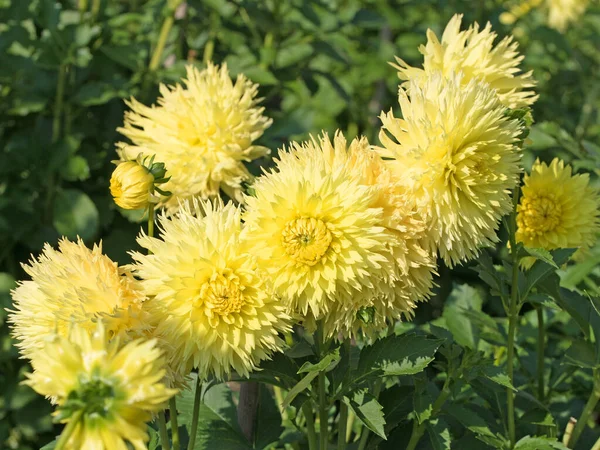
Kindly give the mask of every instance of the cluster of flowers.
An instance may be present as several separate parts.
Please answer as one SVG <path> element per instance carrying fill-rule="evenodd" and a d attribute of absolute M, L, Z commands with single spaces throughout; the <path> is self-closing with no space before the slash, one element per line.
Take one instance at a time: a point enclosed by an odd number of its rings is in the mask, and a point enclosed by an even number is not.
<path fill-rule="evenodd" d="M 269 150 L 252 144 L 271 123 L 258 105 L 257 86 L 241 75 L 232 83 L 226 67 L 209 64 L 203 72 L 189 66 L 185 86 L 161 87 L 158 105 L 147 107 L 132 99 L 121 132 L 132 142 L 117 144 L 121 161 L 111 179 L 111 193 L 122 208 L 160 207 L 157 237 L 142 232 L 137 241 L 148 253 L 132 252 L 133 264 L 121 268 L 102 253 L 100 245 L 90 250 L 81 242 L 60 241 L 58 252 L 47 245 L 42 255 L 25 268 L 33 279 L 22 282 L 13 293 L 15 309 L 9 317 L 22 355 L 32 361 L 34 371 L 27 382 L 58 405 L 58 418 L 76 427 L 68 448 L 125 448 L 125 441 L 141 449 L 147 437 L 142 424 L 183 386 L 194 368 L 201 379 L 224 379 L 233 371 L 245 377 L 285 344 L 282 338 L 298 322 L 310 331 L 319 327 L 327 338 L 345 338 L 361 333 L 372 337 L 398 319 L 412 317 L 415 306 L 430 296 L 438 254 L 449 267 L 475 257 L 481 247 L 496 243 L 499 220 L 514 208 L 510 193 L 519 183 L 523 122 L 517 109 L 529 107 L 536 99 L 531 73 L 520 73 L 517 45 L 509 36 L 494 45 L 496 37 L 489 24 L 481 31 L 477 24 L 461 31 L 461 16 L 453 17 L 440 40 L 429 30 L 422 69 L 398 60 L 400 119 L 391 112 L 382 113 L 381 147 L 371 146 L 364 137 L 348 142 L 339 130 L 332 139 L 325 133 L 279 151 L 274 168 L 256 179 L 248 195 L 242 187 L 252 179 L 243 163 L 267 154 Z M 564 163 L 554 160 L 550 166 L 538 162 L 526 181 L 518 211 L 519 239 L 527 245 L 547 247 L 590 246 L 598 229 L 598 198 L 584 175 L 573 176 Z M 221 190 L 237 203 L 217 200 Z"/>
<path fill-rule="evenodd" d="M 505 24 L 512 24 L 533 10 L 541 8 L 546 16 L 546 21 L 549 27 L 553 28 L 562 33 L 564 33 L 570 24 L 575 23 L 584 13 L 589 5 L 591 4 L 592 0 L 517 0 L 508 11 L 505 12 L 500 15 L 500 21 Z"/>

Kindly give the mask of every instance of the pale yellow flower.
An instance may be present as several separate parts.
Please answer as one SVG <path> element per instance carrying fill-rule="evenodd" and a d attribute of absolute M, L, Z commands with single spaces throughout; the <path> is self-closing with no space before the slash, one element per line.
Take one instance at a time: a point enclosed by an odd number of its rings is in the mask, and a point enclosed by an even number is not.
<path fill-rule="evenodd" d="M 548 25 L 562 33 L 566 31 L 567 27 L 578 22 L 590 3 L 590 0 L 546 0 L 545 4 L 548 12 Z"/>
<path fill-rule="evenodd" d="M 325 334 L 329 336 L 341 333 L 347 336 L 361 329 L 379 329 L 404 314 L 408 315 L 416 302 L 426 296 L 431 285 L 432 263 L 427 252 L 415 241 L 423 227 L 409 205 L 388 194 L 396 189 L 381 167 L 380 158 L 370 150 L 366 139 L 356 139 L 348 147 L 343 136 L 338 133 L 332 143 L 327 136 L 301 144 L 293 143 L 289 151 L 281 151 L 275 169 L 257 179 L 254 187 L 255 197 L 247 197 L 247 211 L 244 216 L 250 240 L 253 244 L 260 263 L 272 278 L 277 291 L 309 329 L 314 329 L 316 321 L 322 320 Z M 358 313 L 368 309 L 375 310 L 372 323 L 362 323 Z M 403 283 L 416 289 L 402 292 Z M 414 249 L 414 253 L 403 253 Z"/>
<path fill-rule="evenodd" d="M 396 176 L 400 178 L 417 204 L 419 212 L 428 219 L 429 243 L 431 251 L 437 251 L 449 266 L 474 257 L 482 246 L 487 246 L 498 241 L 496 233 L 501 217 L 512 209 L 510 190 L 516 186 L 520 169 L 520 153 L 515 145 L 522 130 L 519 121 L 507 117 L 505 108 L 489 85 L 474 79 L 465 85 L 461 75 L 445 76 L 438 72 L 431 74 L 424 80 L 412 80 L 407 92 L 401 88 L 399 92 L 399 101 L 404 119 L 395 118 L 392 111 L 382 114 L 383 127 L 379 135 L 384 148 L 379 149 L 382 155 L 394 159 L 387 162 Z"/>
<path fill-rule="evenodd" d="M 62 423 L 75 422 L 73 433 L 65 446 L 69 450 L 126 450 L 129 443 L 134 449 L 145 450 L 149 438 L 146 429 L 152 414 L 164 408 L 164 403 L 178 391 L 164 387 L 160 380 L 164 377 L 164 361 L 153 340 L 135 340 L 120 348 L 118 338 L 108 341 L 108 332 L 100 319 L 92 332 L 75 324 L 69 330 L 68 337 L 57 335 L 47 342 L 44 348 L 37 351 L 32 363 L 34 371 L 25 382 L 37 392 L 50 398 L 59 406 L 53 415 Z"/>
<path fill-rule="evenodd" d="M 46 341 L 56 333 L 65 337 L 72 323 L 76 323 L 89 330 L 93 330 L 97 319 L 103 316 L 109 335 L 114 336 L 121 336 L 123 340 L 144 336 L 150 331 L 149 318 L 142 307 L 145 297 L 140 285 L 127 270 L 121 268 L 102 253 L 101 245 L 96 245 L 89 250 L 80 239 L 75 243 L 64 239 L 59 242 L 59 251 L 46 244 L 43 253 L 23 268 L 31 277 L 31 281 L 22 281 L 12 293 L 14 310 L 10 312 L 8 321 L 12 324 L 12 333 L 17 341 L 16 345 L 25 357 L 32 358 L 35 351 L 44 347 Z"/>
<path fill-rule="evenodd" d="M 488 84 L 494 89 L 503 104 L 513 109 L 531 105 L 538 99 L 532 88 L 535 84 L 531 72 L 520 73 L 519 65 L 524 57 L 517 52 L 518 45 L 510 35 L 494 45 L 497 34 L 492 31 L 490 22 L 480 31 L 477 22 L 466 30 L 460 31 L 462 15 L 453 16 L 447 25 L 440 41 L 432 30 L 427 30 L 427 44 L 419 48 L 424 57 L 423 69 L 410 66 L 400 58 L 396 58 L 399 79 L 416 81 L 419 86 L 426 82 L 428 73 L 440 72 L 447 77 L 460 72 L 464 73 L 461 79 L 464 86 L 474 78 Z"/>
<path fill-rule="evenodd" d="M 141 209 L 147 207 L 150 201 L 153 190 L 154 176 L 149 172 L 147 168 L 135 161 L 126 161 L 117 165 L 111 177 L 110 184 L 110 192 L 116 204 L 122 208 L 127 209 Z"/>
<path fill-rule="evenodd" d="M 242 200 L 242 183 L 252 177 L 243 164 L 269 153 L 267 148 L 252 144 L 273 121 L 263 115 L 263 108 L 258 106 L 258 85 L 254 84 L 243 75 L 239 75 L 234 83 L 231 79 L 225 64 L 219 67 L 209 63 L 207 68 L 201 71 L 188 65 L 185 86 L 177 85 L 171 88 L 161 84 L 158 105 L 148 107 L 133 99 L 126 103 L 132 109 L 125 114 L 125 125 L 117 130 L 130 139 L 133 145 L 117 143 L 119 156 L 124 160 L 135 159 L 140 154 L 146 156 L 155 155 L 157 160 L 165 164 L 170 180 L 162 186 L 173 194 L 169 197 L 162 197 L 158 207 L 165 207 L 171 212 L 176 211 L 181 203 L 192 199 L 216 197 L 221 190 L 237 201 Z"/>
<path fill-rule="evenodd" d="M 224 206 L 218 202 L 214 205 L 193 201 L 191 205 L 185 206 L 170 219 L 163 215 L 159 219 L 161 231 L 159 239 L 141 235 L 138 240 L 141 246 L 151 251 L 149 255 L 134 253 L 135 269 L 151 299 L 151 313 L 158 325 L 156 332 L 173 350 L 168 357 L 169 364 L 184 375 L 197 366 L 200 377 L 204 379 L 212 375 L 222 380 L 234 370 L 243 377 L 255 369 L 260 361 L 269 358 L 273 352 L 280 351 L 284 344 L 278 333 L 290 331 L 289 317 L 279 298 L 273 293 L 268 277 L 258 267 L 256 259 L 243 235 L 239 209 L 231 204 Z"/>
<path fill-rule="evenodd" d="M 594 244 L 600 232 L 600 196 L 597 189 L 590 187 L 588 174 L 573 175 L 571 167 L 556 157 L 549 165 L 537 160 L 532 169 L 530 175 L 525 175 L 520 203 L 518 207 L 517 223 L 518 227 L 516 235 L 517 241 L 528 247 L 551 250 L 559 248 L 579 248 L 585 251 Z M 525 266 L 531 266 L 533 260 L 525 260 Z"/>
<path fill-rule="evenodd" d="M 360 185 L 372 187 L 375 193 L 370 206 L 382 210 L 381 222 L 377 225 L 383 227 L 382 234 L 386 234 L 387 248 L 383 255 L 388 261 L 375 288 L 368 292 L 340 298 L 342 301 L 332 302 L 330 310 L 322 318 L 326 335 L 352 336 L 360 330 L 369 334 L 383 329 L 404 317 L 411 317 L 417 302 L 425 300 L 429 295 L 432 285 L 432 277 L 435 264 L 430 253 L 424 247 L 423 241 L 426 236 L 426 223 L 416 211 L 416 205 L 408 195 L 405 187 L 394 177 L 376 151 L 371 148 L 366 138 L 357 138 L 348 144 L 342 133 L 337 131 L 332 142 L 325 132 L 318 140 L 312 139 L 297 147 L 297 155 L 301 163 L 320 154 L 331 173 L 342 172 L 349 178 L 356 179 Z M 314 328 L 314 317 L 308 316 L 309 328 Z"/>

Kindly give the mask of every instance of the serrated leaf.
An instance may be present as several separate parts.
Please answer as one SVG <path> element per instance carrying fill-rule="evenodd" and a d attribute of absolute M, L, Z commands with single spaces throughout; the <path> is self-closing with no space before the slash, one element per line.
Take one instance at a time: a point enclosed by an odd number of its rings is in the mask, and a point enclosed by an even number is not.
<path fill-rule="evenodd" d="M 568 450 L 568 448 L 554 438 L 526 436 L 517 442 L 514 448 L 516 450 Z"/>
<path fill-rule="evenodd" d="M 421 335 L 411 334 L 406 334 L 399 336 L 390 336 L 377 341 L 372 346 L 366 346 L 362 349 L 357 370 L 357 378 L 361 378 L 396 375 L 412 375 L 420 372 L 431 363 L 438 348 L 444 341 L 440 339 L 431 339 Z"/>
<path fill-rule="evenodd" d="M 465 310 L 473 310 L 480 311 L 482 306 L 483 300 L 479 291 L 466 284 L 455 286 L 445 303 L 442 316 L 445 320 L 446 325 L 456 342 L 463 346 L 476 349 L 479 341 L 479 329 L 464 313 Z"/>
<path fill-rule="evenodd" d="M 547 250 L 543 248 L 535 248 L 523 247 L 523 250 L 528 254 L 538 260 L 545 262 L 545 263 L 558 269 L 559 267 L 554 261 L 552 254 Z"/>
<path fill-rule="evenodd" d="M 298 374 L 303 373 L 317 372 L 328 371 L 332 369 L 339 363 L 340 359 L 340 355 L 339 348 L 337 348 L 325 355 L 317 364 L 313 364 L 309 362 L 305 362 L 298 371 Z"/>
<path fill-rule="evenodd" d="M 501 368 L 494 366 L 489 366 L 484 368 L 482 372 L 484 377 L 500 385 L 511 389 L 516 392 L 517 390 L 512 384 L 509 377 Z"/>
<path fill-rule="evenodd" d="M 360 389 L 353 393 L 352 398 L 344 397 L 343 400 L 363 423 L 367 427 L 376 434 L 384 439 L 386 439 L 384 428 L 386 422 L 383 413 L 383 408 L 376 398 L 365 389 Z"/>
<path fill-rule="evenodd" d="M 542 260 L 536 261 L 532 267 L 525 274 L 525 284 L 520 297 L 525 298 L 533 287 L 536 286 L 550 275 L 555 272 L 556 268 L 567 262 L 576 249 L 570 248 L 572 249 L 558 249 L 551 252 L 554 263 L 551 265 Z"/>
<path fill-rule="evenodd" d="M 450 431 L 448 425 L 441 419 L 437 418 L 432 420 L 427 423 L 427 430 L 432 446 L 434 450 L 451 450 L 451 438 Z"/>

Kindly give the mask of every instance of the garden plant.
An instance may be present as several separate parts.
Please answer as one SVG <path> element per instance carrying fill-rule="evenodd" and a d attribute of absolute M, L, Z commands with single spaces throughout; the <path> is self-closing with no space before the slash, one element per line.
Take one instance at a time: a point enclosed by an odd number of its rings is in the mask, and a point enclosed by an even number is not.
<path fill-rule="evenodd" d="M 0 449 L 305 450 L 600 449 L 600 166 L 600 2 L 591 0 L 33 0 L 0 0 L 0 301 Z"/>

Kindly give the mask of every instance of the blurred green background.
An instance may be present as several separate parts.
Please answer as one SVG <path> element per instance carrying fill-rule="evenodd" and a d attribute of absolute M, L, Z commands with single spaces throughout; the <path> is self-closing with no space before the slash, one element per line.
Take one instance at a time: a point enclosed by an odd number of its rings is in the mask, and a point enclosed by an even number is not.
<path fill-rule="evenodd" d="M 183 75 L 186 62 L 202 65 L 203 60 L 227 62 L 232 76 L 242 72 L 259 84 L 266 112 L 275 121 L 259 142 L 273 150 L 323 129 L 332 134 L 339 127 L 350 138 L 362 133 L 377 144 L 380 111 L 395 107 L 398 82 L 395 70 L 387 64 L 396 54 L 413 65 L 422 63 L 417 47 L 425 41 L 425 29 L 432 28 L 439 36 L 453 13 L 465 13 L 464 24 L 490 21 L 499 35 L 514 34 L 525 57 L 522 68 L 534 71 L 540 97 L 534 108 L 535 124 L 524 162 L 528 168 L 536 156 L 548 161 L 556 155 L 597 176 L 600 165 L 600 8 L 596 2 L 564 35 L 547 27 L 542 9 L 530 12 L 510 28 L 499 23 L 498 16 L 519 1 L 481 0 L 305 0 L 192 0 L 185 2 L 158 0 L 0 0 L 0 307 L 0 449 L 37 449 L 56 435 L 50 417 L 51 405 L 28 388 L 18 385 L 26 368 L 10 341 L 4 308 L 11 306 L 9 290 L 26 275 L 19 265 L 40 252 L 44 241 L 54 245 L 62 234 L 70 238 L 80 235 L 88 244 L 102 240 L 105 253 L 120 263 L 126 263 L 140 227 L 137 216 L 118 210 L 109 196 L 108 182 L 116 156 L 114 143 L 122 139 L 115 129 L 123 123 L 124 99 L 133 96 L 149 104 L 156 99 L 159 82 L 176 83 Z M 441 306 L 456 282 L 476 283 L 476 274 L 463 266 L 451 271 L 441 268 L 437 297 L 419 309 L 417 320 L 424 321 L 440 316 Z M 600 250 L 594 249 L 587 261 L 564 273 L 573 286 L 582 284 L 598 293 Z M 148 69 L 166 18 L 175 17 L 155 70 Z M 253 162 L 254 173 L 270 162 L 265 159 Z"/>

